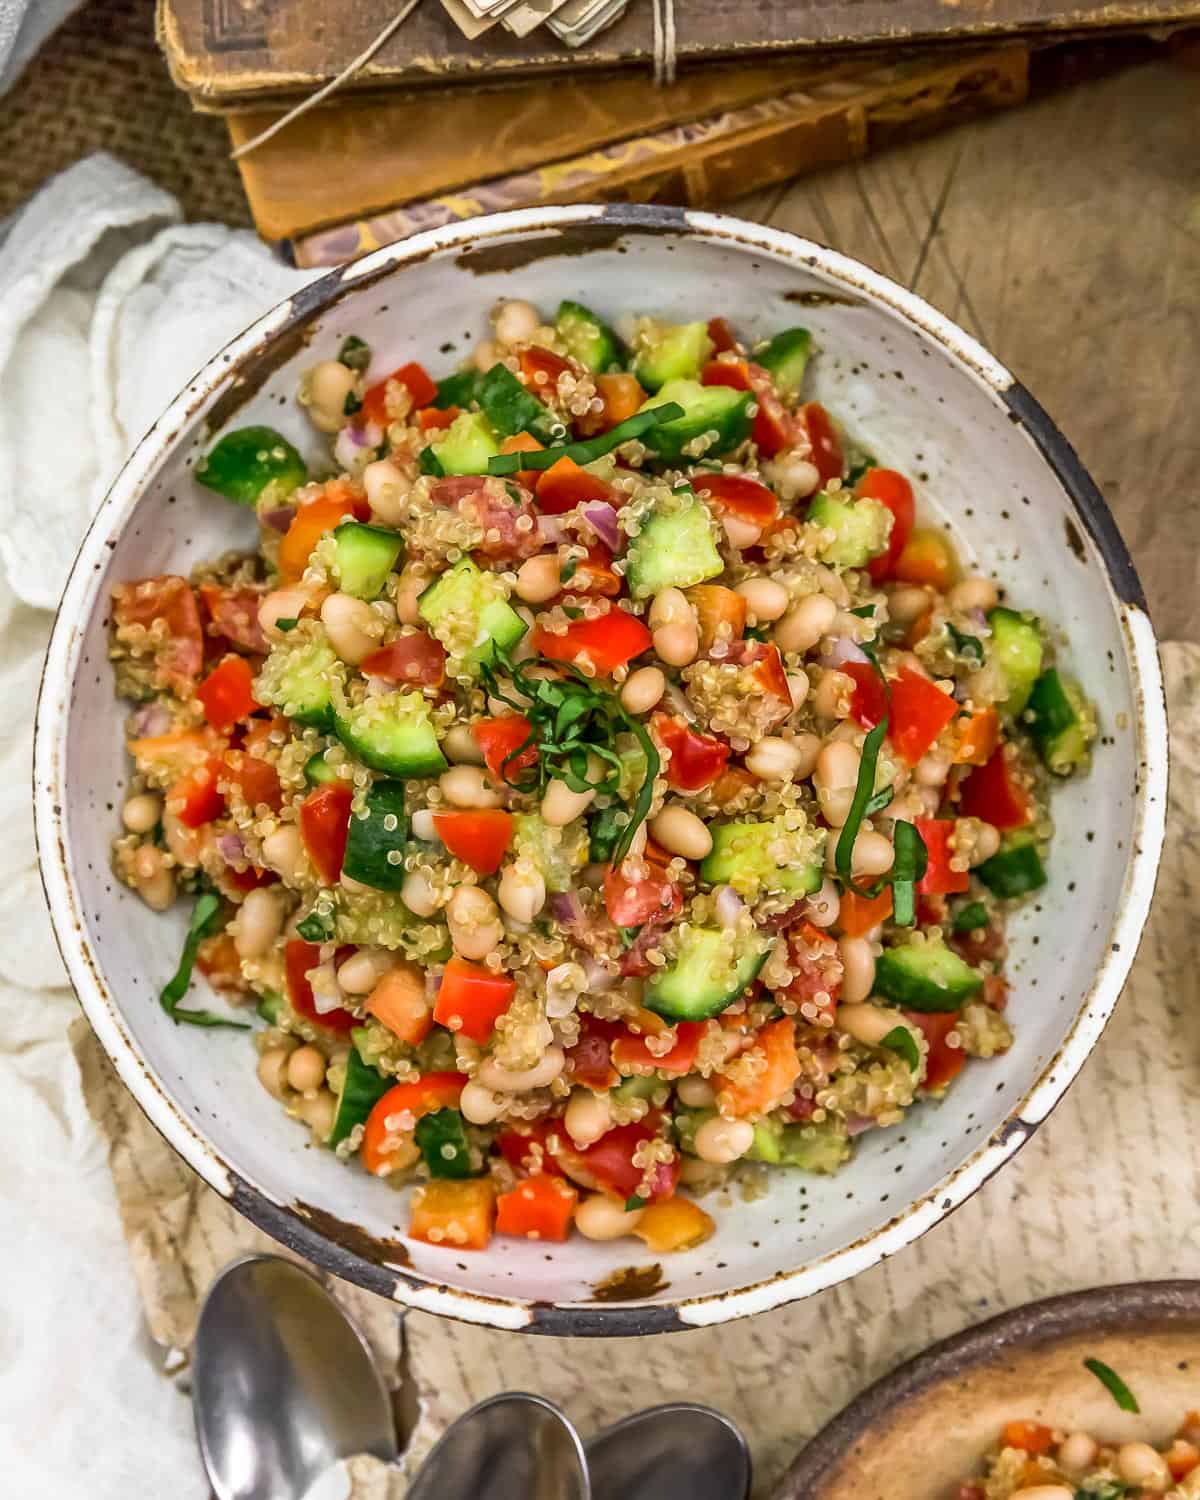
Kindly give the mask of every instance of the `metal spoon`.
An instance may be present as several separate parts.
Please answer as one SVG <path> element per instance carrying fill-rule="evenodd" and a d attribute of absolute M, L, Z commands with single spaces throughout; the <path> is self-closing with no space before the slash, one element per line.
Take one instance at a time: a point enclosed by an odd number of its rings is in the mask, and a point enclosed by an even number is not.
<path fill-rule="evenodd" d="M 575 1429 L 555 1405 L 535 1395 L 507 1393 L 483 1401 L 455 1421 L 436 1444 L 408 1491 L 408 1500 L 590 1500 L 591 1492 L 583 1446 Z"/>
<path fill-rule="evenodd" d="M 751 1481 L 751 1459 L 742 1433 L 734 1423 L 709 1407 L 690 1403 L 674 1403 L 647 1409 L 608 1427 L 587 1442 L 586 1453 L 594 1500 L 747 1500 Z"/>
<path fill-rule="evenodd" d="M 316 1478 L 342 1457 L 365 1452 L 387 1461 L 396 1458 L 397 1444 L 393 1412 L 386 1384 L 361 1333 L 312 1273 L 277 1256 L 257 1255 L 235 1261 L 216 1278 L 202 1306 L 193 1349 L 193 1396 L 199 1449 L 216 1500 L 300 1500 Z"/>

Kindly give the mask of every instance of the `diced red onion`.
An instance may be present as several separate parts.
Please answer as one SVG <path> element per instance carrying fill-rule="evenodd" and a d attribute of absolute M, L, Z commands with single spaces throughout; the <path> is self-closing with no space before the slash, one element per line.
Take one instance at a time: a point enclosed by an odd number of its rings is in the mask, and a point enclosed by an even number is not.
<path fill-rule="evenodd" d="M 671 711 L 682 716 L 690 722 L 696 722 L 697 712 L 684 692 L 677 684 L 668 682 L 663 697 L 663 702 L 668 705 Z"/>
<path fill-rule="evenodd" d="M 221 835 L 217 841 L 218 851 L 227 864 L 233 865 L 244 862 L 246 858 L 245 848 L 240 835 L 230 832 Z"/>
<path fill-rule="evenodd" d="M 770 932 L 782 932 L 804 918 L 807 904 L 805 900 L 800 900 L 783 911 L 757 920 L 757 925 Z"/>
<path fill-rule="evenodd" d="M 555 920 L 568 927 L 581 923 L 583 916 L 582 904 L 577 891 L 567 891 L 569 892 L 552 894 L 549 900 L 550 911 Z"/>
<path fill-rule="evenodd" d="M 617 520 L 617 514 L 613 507 L 605 502 L 595 501 L 583 505 L 581 514 L 607 548 L 614 553 L 620 551 L 623 536 Z"/>
<path fill-rule="evenodd" d="M 136 711 L 133 722 L 133 732 L 136 737 L 150 737 L 163 734 L 170 730 L 172 720 L 169 710 L 157 703 L 147 705 Z"/>
<path fill-rule="evenodd" d="M 607 989 L 613 985 L 616 977 L 602 964 L 591 956 L 587 956 L 582 959 L 582 966 L 587 982 L 589 992 Z"/>
<path fill-rule="evenodd" d="M 369 422 L 360 425 L 349 425 L 340 430 L 334 443 L 334 455 L 338 463 L 345 469 L 350 469 L 361 456 L 364 450 L 377 448 L 382 441 L 383 433 L 376 424 Z"/>
<path fill-rule="evenodd" d="M 836 667 L 848 662 L 867 663 L 869 659 L 857 644 L 848 636 L 837 636 L 821 659 L 821 664 L 826 667 Z"/>
<path fill-rule="evenodd" d="M 745 908 L 742 900 L 732 886 L 722 885 L 716 890 L 714 905 L 715 913 L 722 927 L 727 928 L 735 926 Z"/>
<path fill-rule="evenodd" d="M 288 530 L 295 513 L 295 506 L 279 506 L 265 512 L 262 518 L 265 525 L 280 533 L 284 533 Z"/>
<path fill-rule="evenodd" d="M 874 1118 L 856 1114 L 849 1114 L 846 1119 L 848 1137 L 853 1138 L 876 1126 L 877 1122 Z"/>
<path fill-rule="evenodd" d="M 563 518 L 558 516 L 538 515 L 538 530 L 547 545 L 557 545 L 565 541 L 572 540 L 563 523 Z"/>
<path fill-rule="evenodd" d="M 313 994 L 313 1008 L 317 1014 L 322 1015 L 344 1007 L 342 997 L 338 991 L 331 995 L 327 995 L 314 989 Z"/>

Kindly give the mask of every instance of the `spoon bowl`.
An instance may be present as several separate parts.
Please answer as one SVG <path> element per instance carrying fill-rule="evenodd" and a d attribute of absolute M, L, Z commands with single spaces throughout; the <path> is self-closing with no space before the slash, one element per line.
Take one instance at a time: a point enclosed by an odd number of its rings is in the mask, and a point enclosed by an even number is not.
<path fill-rule="evenodd" d="M 481 1402 L 455 1421 L 438 1441 L 408 1491 L 408 1500 L 453 1500 L 459 1496 L 473 1500 L 592 1500 L 584 1448 L 574 1428 L 554 1404 L 540 1397 L 523 1393 L 505 1393 Z"/>
<path fill-rule="evenodd" d="M 318 1476 L 343 1457 L 366 1452 L 388 1462 L 398 1454 L 394 1416 L 387 1386 L 364 1337 L 314 1275 L 294 1263 L 268 1254 L 233 1261 L 215 1280 L 201 1309 L 193 1350 L 193 1394 L 197 1435 L 203 1462 L 216 1500 L 300 1500 Z"/>
<path fill-rule="evenodd" d="M 647 1409 L 608 1427 L 587 1442 L 586 1453 L 594 1500 L 662 1500 L 669 1495 L 694 1500 L 747 1500 L 751 1481 L 751 1460 L 744 1438 L 735 1423 L 710 1408 L 694 1403 L 671 1403 Z"/>

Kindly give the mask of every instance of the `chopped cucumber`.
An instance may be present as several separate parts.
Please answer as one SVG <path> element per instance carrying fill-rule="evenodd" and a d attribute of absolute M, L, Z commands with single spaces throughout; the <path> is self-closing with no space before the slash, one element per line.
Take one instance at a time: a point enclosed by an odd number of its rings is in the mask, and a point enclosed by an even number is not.
<path fill-rule="evenodd" d="M 1041 888 L 1047 883 L 1047 876 L 1032 833 L 1027 830 L 1020 830 L 1006 835 L 998 852 L 978 867 L 974 872 L 994 894 L 1005 899 L 1014 899 Z"/>
<path fill-rule="evenodd" d="M 748 437 L 752 423 L 747 411 L 753 399 L 752 393 L 723 386 L 704 386 L 691 379 L 672 379 L 640 409 L 644 411 L 673 402 L 683 407 L 685 415 L 650 429 L 640 440 L 661 460 L 710 458 L 729 451 Z M 706 446 L 698 442 L 708 434 L 712 434 Z"/>
<path fill-rule="evenodd" d="M 1034 684 L 1026 706 L 1026 714 L 1032 738 L 1044 764 L 1054 775 L 1067 776 L 1087 761 L 1090 742 L 1095 736 L 1094 710 L 1077 682 L 1051 667 L 1039 676 Z"/>
<path fill-rule="evenodd" d="M 708 1120 L 714 1118 L 717 1112 L 714 1108 L 688 1108 L 676 1101 L 672 1121 L 679 1147 L 685 1154 L 695 1155 L 695 1135 L 700 1126 Z"/>
<path fill-rule="evenodd" d="M 622 1102 L 628 1102 L 635 1099 L 651 1099 L 655 1093 L 664 1087 L 662 1080 L 654 1075 L 635 1075 L 625 1079 L 612 1090 L 613 1098 Z"/>
<path fill-rule="evenodd" d="M 304 771 L 305 780 L 308 785 L 313 787 L 333 783 L 337 778 L 335 772 L 325 759 L 325 751 L 320 751 L 312 755 L 305 764 Z"/>
<path fill-rule="evenodd" d="M 439 775 L 448 765 L 441 751 L 426 701 L 418 692 L 396 692 L 370 698 L 336 716 L 336 732 L 343 745 L 365 765 L 386 775 L 398 777 L 422 777 Z"/>
<path fill-rule="evenodd" d="M 295 640 L 293 635 L 272 650 L 256 683 L 256 697 L 260 703 L 277 707 L 289 718 L 299 723 L 327 732 L 333 730 L 334 716 L 331 699 L 331 677 L 340 665 L 339 659 L 322 632 Z"/>
<path fill-rule="evenodd" d="M 549 893 L 564 893 L 572 888 L 589 857 L 586 830 L 580 821 L 562 827 L 547 825 L 539 813 L 519 813 L 514 816 L 513 848 L 517 856 L 530 859 L 541 874 Z"/>
<path fill-rule="evenodd" d="M 478 401 L 478 389 L 483 377 L 481 372 L 472 369 L 458 372 L 438 382 L 436 395 L 432 404 L 439 409 L 446 409 L 452 406 L 469 409 L 473 402 Z"/>
<path fill-rule="evenodd" d="M 497 363 L 483 375 L 476 392 L 481 409 L 493 431 L 502 436 L 511 436 L 527 431 L 544 443 L 552 441 L 556 420 L 546 406 L 527 390 L 505 364 Z M 474 470 L 454 470 L 447 468 L 445 472 L 478 472 Z M 445 468 L 445 452 L 438 451 Z"/>
<path fill-rule="evenodd" d="M 752 899 L 760 892 L 801 897 L 818 889 L 824 877 L 820 838 L 816 830 L 805 827 L 788 831 L 783 818 L 765 822 L 748 821 L 728 823 L 710 828 L 714 846 L 700 865 L 700 880 L 710 885 L 728 884 L 744 897 Z"/>
<path fill-rule="evenodd" d="M 335 546 L 334 567 L 341 591 L 363 600 L 373 600 L 380 594 L 403 549 L 403 537 L 397 532 L 353 520 L 338 525 L 333 534 Z"/>
<path fill-rule="evenodd" d="M 381 778 L 372 785 L 365 797 L 365 815 L 351 812 L 342 872 L 350 878 L 378 890 L 399 890 L 407 876 L 402 860 L 408 832 L 404 783 Z"/>
<path fill-rule="evenodd" d="M 829 565 L 854 568 L 864 567 L 870 560 L 886 551 L 893 522 L 892 513 L 877 500 L 866 498 L 853 500 L 836 498 L 823 491 L 813 500 L 808 515 L 811 523 L 834 532 L 834 538 L 821 549 L 820 557 Z"/>
<path fill-rule="evenodd" d="M 845 1125 L 835 1118 L 819 1123 L 793 1123 L 783 1126 L 781 1134 L 779 1164 L 821 1174 L 835 1174 L 851 1155 L 851 1148 Z"/>
<path fill-rule="evenodd" d="M 335 1147 L 348 1137 L 357 1125 L 364 1125 L 374 1105 L 391 1086 L 392 1081 L 364 1062 L 354 1047 L 347 1054 L 345 1076 L 328 1145 Z"/>
<path fill-rule="evenodd" d="M 220 439 L 195 471 L 196 481 L 236 503 L 252 506 L 261 501 L 266 506 L 282 503 L 307 479 L 307 469 L 298 451 L 274 429 L 263 426 L 251 426 L 230 432 Z"/>
<path fill-rule="evenodd" d="M 673 1020 L 704 1020 L 718 1015 L 743 994 L 766 962 L 772 943 L 769 937 L 756 933 L 739 949 L 734 946 L 731 934 L 714 928 L 687 927 L 680 930 L 677 950 L 672 962 L 648 981 L 643 1002 L 650 1010 Z"/>
<path fill-rule="evenodd" d="M 499 454 L 499 444 L 488 420 L 481 412 L 462 411 L 441 436 L 433 441 L 430 446 L 442 473 L 447 475 L 486 474 L 488 470 L 488 461 Z"/>
<path fill-rule="evenodd" d="M 713 350 L 713 345 L 704 322 L 676 325 L 645 320 L 636 335 L 634 373 L 643 387 L 650 391 L 657 391 L 669 381 L 681 379 L 695 379 Z"/>
<path fill-rule="evenodd" d="M 982 901 L 971 901 L 959 909 L 955 914 L 951 923 L 953 932 L 962 933 L 980 930 L 988 926 L 990 919 L 988 908 Z"/>
<path fill-rule="evenodd" d="M 885 950 L 876 961 L 875 990 L 899 1007 L 925 1012 L 954 1012 L 983 987 L 983 977 L 942 943 L 927 941 L 919 945 L 911 945 Z"/>
<path fill-rule="evenodd" d="M 568 299 L 559 304 L 555 326 L 560 339 L 567 352 L 593 373 L 603 373 L 620 367 L 622 360 L 622 346 L 615 332 L 587 307 Z"/>
<path fill-rule="evenodd" d="M 283 1002 L 282 996 L 274 991 L 266 991 L 260 997 L 256 1007 L 256 1012 L 259 1017 L 270 1025 L 277 1025 L 282 1012 Z"/>
<path fill-rule="evenodd" d="M 812 335 L 808 329 L 797 327 L 780 332 L 773 337 L 766 346 L 755 354 L 756 362 L 770 373 L 777 393 L 786 400 L 794 399 L 800 389 L 812 349 Z"/>
<path fill-rule="evenodd" d="M 1004 671 L 1008 693 L 1000 708 L 1006 715 L 1017 716 L 1025 707 L 1042 668 L 1043 646 L 1040 628 L 1036 620 L 1003 607 L 996 607 L 987 615 L 992 637 L 989 654 L 992 660 L 998 662 Z"/>
<path fill-rule="evenodd" d="M 458 1179 L 470 1177 L 472 1173 L 469 1147 L 460 1111 L 451 1107 L 420 1116 L 415 1127 L 415 1141 L 432 1178 Z"/>
<path fill-rule="evenodd" d="M 527 626 L 507 602 L 507 591 L 497 574 L 482 571 L 470 558 L 464 558 L 423 592 L 418 602 L 418 612 L 450 654 L 472 667 L 493 656 L 493 643 L 503 649 L 513 647 L 525 633 Z"/>
<path fill-rule="evenodd" d="M 725 567 L 716 543 L 716 528 L 707 506 L 690 491 L 676 491 L 642 521 L 640 532 L 628 545 L 626 575 L 631 592 L 636 599 L 647 598 L 670 586 L 684 588 L 719 575 Z"/>

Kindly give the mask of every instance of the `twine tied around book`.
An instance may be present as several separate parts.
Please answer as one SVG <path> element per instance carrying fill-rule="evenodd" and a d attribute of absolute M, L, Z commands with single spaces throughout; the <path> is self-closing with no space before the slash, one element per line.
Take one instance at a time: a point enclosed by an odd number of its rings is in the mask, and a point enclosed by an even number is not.
<path fill-rule="evenodd" d="M 294 106 L 264 130 L 243 143 L 229 154 L 235 160 L 243 158 L 271 139 L 295 120 L 330 97 L 370 62 L 416 8 L 421 0 L 403 0 L 399 10 L 360 54 L 329 82 Z M 651 0 L 653 11 L 653 61 L 655 86 L 674 83 L 676 76 L 676 47 L 675 0 Z"/>

